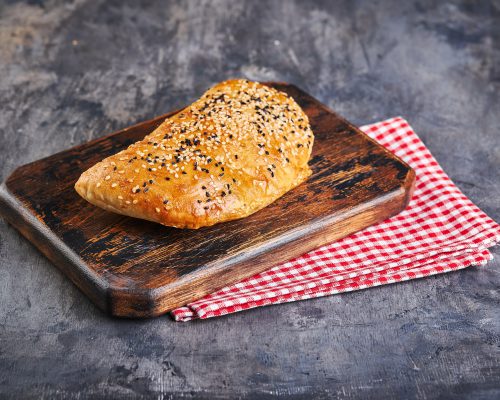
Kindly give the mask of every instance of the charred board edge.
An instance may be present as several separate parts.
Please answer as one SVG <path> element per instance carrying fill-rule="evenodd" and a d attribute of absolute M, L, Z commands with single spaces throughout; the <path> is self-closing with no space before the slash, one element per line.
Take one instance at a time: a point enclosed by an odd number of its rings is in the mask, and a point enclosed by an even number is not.
<path fill-rule="evenodd" d="M 0 216 L 15 228 L 51 261 L 83 292 L 103 311 L 110 313 L 108 284 L 85 264 L 82 259 L 68 247 L 42 222 L 33 215 L 8 189 L 4 182 L 0 186 Z M 68 267 L 68 263 L 74 268 Z"/>

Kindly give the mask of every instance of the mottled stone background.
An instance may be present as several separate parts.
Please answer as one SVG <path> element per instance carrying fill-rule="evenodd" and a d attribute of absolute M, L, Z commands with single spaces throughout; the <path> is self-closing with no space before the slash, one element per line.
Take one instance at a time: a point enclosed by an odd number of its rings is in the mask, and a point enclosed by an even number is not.
<path fill-rule="evenodd" d="M 500 221 L 500 2 L 493 0 L 471 1 L 118 1 L 10 1 L 0 0 L 0 177 L 3 181 L 15 167 L 189 103 L 211 84 L 229 77 L 288 81 L 298 85 L 358 125 L 397 115 L 406 116 L 450 176 L 469 197 L 494 218 Z M 147 321 L 117 320 L 105 316 L 6 222 L 0 221 L 0 398 L 199 398 L 262 399 L 274 397 L 311 398 L 500 399 L 500 262 L 496 260 L 482 268 L 343 295 L 259 309 L 203 322 L 174 323 L 167 317 Z"/>

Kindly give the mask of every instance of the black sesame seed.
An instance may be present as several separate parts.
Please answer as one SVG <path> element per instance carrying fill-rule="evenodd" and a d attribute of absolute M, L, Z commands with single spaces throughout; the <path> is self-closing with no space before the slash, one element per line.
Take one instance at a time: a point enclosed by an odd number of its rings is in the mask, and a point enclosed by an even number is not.
<path fill-rule="evenodd" d="M 222 197 L 225 197 L 226 195 L 225 191 L 222 191 L 221 194 Z"/>
<path fill-rule="evenodd" d="M 145 193 L 150 189 L 147 187 L 142 191 Z"/>
<path fill-rule="evenodd" d="M 113 170 L 116 171 L 117 170 L 117 166 L 114 166 Z"/>
<path fill-rule="evenodd" d="M 166 200 L 165 200 L 164 199 L 163 204 L 166 204 L 170 201 Z"/>
<path fill-rule="evenodd" d="M 143 185 L 143 187 L 146 187 L 147 186 L 147 182 L 144 182 Z"/>
<path fill-rule="evenodd" d="M 182 171 L 182 174 L 186 175 L 188 173 L 186 171 Z"/>
<path fill-rule="evenodd" d="M 220 173 L 219 176 L 220 177 L 224 176 L 224 173 Z"/>
<path fill-rule="evenodd" d="M 199 203 L 202 203 L 202 200 L 199 200 L 198 198 L 197 203 L 201 204 Z"/>
<path fill-rule="evenodd" d="M 265 153 L 267 155 L 271 154 L 269 152 L 269 151 L 266 150 Z"/>
<path fill-rule="evenodd" d="M 210 197 L 210 193 L 208 191 L 205 193 L 207 197 Z"/>
<path fill-rule="evenodd" d="M 149 180 L 149 182 L 151 185 L 154 181 L 153 180 Z"/>
<path fill-rule="evenodd" d="M 165 177 L 165 180 L 169 181 L 170 179 L 170 177 Z"/>

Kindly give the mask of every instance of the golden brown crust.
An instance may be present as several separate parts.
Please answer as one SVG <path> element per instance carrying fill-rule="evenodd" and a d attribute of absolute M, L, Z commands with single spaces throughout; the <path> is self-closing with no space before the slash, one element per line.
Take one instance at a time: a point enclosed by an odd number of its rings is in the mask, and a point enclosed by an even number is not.
<path fill-rule="evenodd" d="M 216 85 L 190 106 L 165 121 L 153 132 L 124 150 L 101 161 L 83 173 L 75 185 L 77 192 L 90 203 L 118 213 L 181 228 L 197 228 L 248 216 L 266 206 L 307 179 L 311 172 L 307 164 L 313 144 L 313 136 L 307 117 L 300 107 L 286 94 L 261 84 L 244 80 L 229 80 Z"/>

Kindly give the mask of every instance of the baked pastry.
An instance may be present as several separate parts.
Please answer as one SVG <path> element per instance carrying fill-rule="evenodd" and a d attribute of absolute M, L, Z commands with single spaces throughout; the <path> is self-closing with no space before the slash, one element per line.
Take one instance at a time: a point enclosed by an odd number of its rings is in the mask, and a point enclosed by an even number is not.
<path fill-rule="evenodd" d="M 76 191 L 89 202 L 110 211 L 179 228 L 197 228 L 244 217 L 261 209 L 304 181 L 311 173 L 308 163 L 313 144 L 313 135 L 306 115 L 293 99 L 284 93 L 259 83 L 240 79 L 225 81 L 214 86 L 188 107 L 166 120 L 149 135 L 120 152 L 101 161 L 83 173 L 75 185 Z"/>

